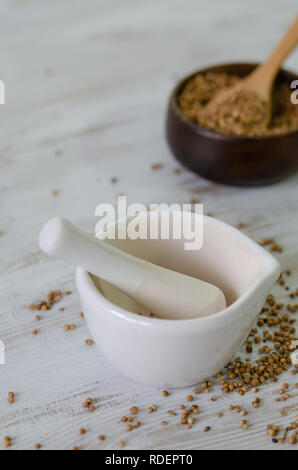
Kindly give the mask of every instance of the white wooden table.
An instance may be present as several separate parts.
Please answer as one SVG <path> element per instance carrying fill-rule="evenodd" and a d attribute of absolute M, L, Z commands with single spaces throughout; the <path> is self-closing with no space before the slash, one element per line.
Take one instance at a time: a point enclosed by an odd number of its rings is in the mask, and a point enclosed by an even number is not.
<path fill-rule="evenodd" d="M 79 317 L 80 307 L 74 284 L 74 270 L 67 264 L 49 259 L 38 250 L 37 237 L 41 225 L 50 216 L 63 215 L 90 231 L 94 229 L 94 209 L 99 202 L 114 202 L 117 193 L 126 192 L 129 202 L 186 202 L 196 197 L 217 217 L 235 225 L 240 221 L 246 223 L 245 231 L 255 240 L 272 235 L 285 249 L 278 257 L 283 267 L 294 270 L 289 284 L 296 289 L 298 280 L 298 185 L 298 174 L 275 186 L 245 189 L 222 187 L 186 172 L 176 175 L 172 170 L 178 167 L 167 147 L 164 136 L 164 121 L 167 98 L 177 79 L 196 68 L 223 61 L 262 60 L 295 14 L 297 5 L 295 0 L 274 1 L 254 0 L 247 3 L 237 1 L 159 0 L 144 1 L 96 0 L 1 0 L 0 78 L 6 83 L 6 105 L 1 105 L 0 184 L 0 326 L 0 338 L 6 345 L 6 364 L 0 367 L 0 440 L 5 434 L 12 437 L 12 449 L 32 449 L 35 442 L 40 442 L 44 449 L 69 449 L 76 445 L 83 449 L 118 449 L 120 440 L 125 440 L 127 449 L 277 449 L 265 432 L 269 422 L 285 426 L 294 420 L 297 413 L 297 389 L 287 407 L 287 417 L 279 415 L 283 404 L 274 402 L 279 384 L 265 386 L 260 392 L 263 402 L 257 411 L 250 406 L 254 396 L 224 396 L 218 387 L 211 394 L 219 398 L 212 404 L 209 395 L 202 394 L 196 399 L 202 412 L 193 428 L 187 431 L 166 412 L 184 401 L 191 389 L 173 390 L 168 398 L 161 398 L 159 391 L 129 381 L 110 366 L 95 346 L 87 347 L 84 342 L 90 335 L 84 320 Z M 27 305 L 44 297 L 50 288 L 73 291 L 49 312 L 43 312 L 41 321 L 37 323 Z M 119 420 L 135 403 L 140 409 L 141 427 L 129 434 Z M 230 402 L 249 408 L 249 430 L 240 430 L 239 418 L 227 410 Z M 96 412 L 88 413 L 81 403 L 89 396 L 96 398 Z M 297 71 L 297 52 L 288 61 L 288 66 Z M 158 412 L 145 414 L 146 407 L 154 403 L 159 405 Z M 286 373 L 282 379 L 293 386 L 298 379 Z M 15 402 L 8 405 L 7 394 L 11 389 L 16 395 Z M 162 169 L 153 172 L 149 167 L 156 162 L 164 164 Z M 64 332 L 65 323 L 76 323 L 77 329 Z M 285 293 L 278 286 L 275 291 L 280 300 Z M 81 426 L 88 430 L 82 437 L 78 432 Z M 106 441 L 97 441 L 98 434 L 106 435 Z M 110 177 L 118 177 L 118 183 L 111 184 Z M 204 433 L 204 426 L 211 426 L 210 433 Z M 38 328 L 38 335 L 32 336 L 32 328 Z M 169 424 L 164 427 L 159 424 L 164 418 Z M 225 412 L 221 419 L 216 417 L 217 412 Z M 66 307 L 63 313 L 57 307 Z"/>

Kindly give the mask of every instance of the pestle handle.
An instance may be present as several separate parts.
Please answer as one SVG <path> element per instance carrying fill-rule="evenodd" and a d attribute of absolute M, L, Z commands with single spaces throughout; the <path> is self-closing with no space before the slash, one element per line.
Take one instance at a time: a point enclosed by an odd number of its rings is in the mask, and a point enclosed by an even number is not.
<path fill-rule="evenodd" d="M 136 258 L 100 240 L 77 227 L 64 218 L 55 217 L 49 220 L 43 227 L 39 236 L 39 244 L 41 249 L 47 254 L 69 262 L 74 265 L 79 266 L 91 273 L 110 283 L 129 294 L 132 294 L 139 289 L 146 277 L 146 273 L 141 264 L 143 262 L 137 262 Z"/>

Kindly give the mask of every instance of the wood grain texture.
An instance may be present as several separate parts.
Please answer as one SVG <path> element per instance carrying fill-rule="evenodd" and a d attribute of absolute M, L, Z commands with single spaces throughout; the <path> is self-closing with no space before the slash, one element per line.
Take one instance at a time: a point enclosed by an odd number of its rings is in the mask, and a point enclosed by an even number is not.
<path fill-rule="evenodd" d="M 127 449 L 276 449 L 265 429 L 269 422 L 285 426 L 294 420 L 297 413 L 297 391 L 294 377 L 287 373 L 281 379 L 290 384 L 292 398 L 284 404 L 274 402 L 279 384 L 268 385 L 261 390 L 262 406 L 256 410 L 251 407 L 254 396 L 224 396 L 217 387 L 210 395 L 218 398 L 213 404 L 208 394 L 202 394 L 196 400 L 202 412 L 191 430 L 182 429 L 178 417 L 172 417 L 166 412 L 184 402 L 189 389 L 173 390 L 168 398 L 161 398 L 159 391 L 129 381 L 110 366 L 95 346 L 87 347 L 84 342 L 90 335 L 83 319 L 79 317 L 80 307 L 74 284 L 74 270 L 67 264 L 49 259 L 38 250 L 37 237 L 41 224 L 52 215 L 64 215 L 91 232 L 95 225 L 94 210 L 99 202 L 114 202 L 117 193 L 125 192 L 130 202 L 186 202 L 195 197 L 204 203 L 204 210 L 231 224 L 245 222 L 245 232 L 255 239 L 274 236 L 285 249 L 278 257 L 283 267 L 294 270 L 289 282 L 296 289 L 298 281 L 298 236 L 297 175 L 274 186 L 245 189 L 223 187 L 197 177 L 188 171 L 173 175 L 172 170 L 178 167 L 165 144 L 164 123 L 167 98 L 177 79 L 203 66 L 224 61 L 258 61 L 264 58 L 296 12 L 296 2 L 290 0 L 269 2 L 253 0 L 246 5 L 235 0 L 209 2 L 194 0 L 171 0 L 140 2 L 136 0 L 91 0 L 81 1 L 2 0 L 0 7 L 2 40 L 0 44 L 1 78 L 6 84 L 6 105 L 0 107 L 1 121 L 0 134 L 0 247 L 0 338 L 6 345 L 6 366 L 0 366 L 0 439 L 7 434 L 13 438 L 11 449 L 31 449 L 36 441 L 46 449 L 69 449 L 76 444 L 84 449 L 113 449 L 124 438 Z M 41 313 L 42 318 L 38 325 L 27 306 L 55 288 L 73 291 L 50 311 Z M 128 434 L 119 420 L 135 403 L 140 409 L 141 427 Z M 241 431 L 238 416 L 228 411 L 229 403 L 241 405 L 248 410 L 249 430 Z M 88 413 L 81 404 L 89 395 L 95 399 L 96 412 Z M 287 61 L 287 66 L 297 72 L 297 52 Z M 15 404 L 8 404 L 6 398 L 10 389 L 16 393 Z M 144 409 L 155 402 L 159 407 L 155 413 L 146 414 Z M 284 290 L 276 286 L 276 297 L 287 302 Z M 78 327 L 72 331 L 63 331 L 64 323 L 75 323 Z M 164 165 L 160 170 L 152 171 L 149 166 L 157 161 Z M 86 435 L 79 436 L 79 427 L 87 427 Z M 106 440 L 101 442 L 96 439 L 99 434 L 106 434 Z M 279 415 L 282 408 L 288 409 L 286 418 Z M 222 419 L 216 418 L 216 412 L 224 412 Z M 111 184 L 110 177 L 118 177 L 117 183 Z M 163 419 L 169 423 L 164 428 L 159 424 Z M 211 426 L 210 433 L 204 433 L 204 426 Z M 30 331 L 36 327 L 39 331 L 35 337 Z M 53 197 L 52 190 L 61 191 Z"/>

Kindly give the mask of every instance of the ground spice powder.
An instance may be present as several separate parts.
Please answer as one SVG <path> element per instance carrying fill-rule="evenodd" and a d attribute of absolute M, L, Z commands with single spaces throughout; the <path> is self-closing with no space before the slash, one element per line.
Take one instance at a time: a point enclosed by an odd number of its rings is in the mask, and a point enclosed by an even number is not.
<path fill-rule="evenodd" d="M 222 98 L 211 102 L 212 98 L 219 92 L 236 84 L 242 79 L 238 76 L 220 72 L 207 72 L 195 76 L 188 81 L 182 90 L 178 99 L 181 110 L 187 118 L 201 126 L 214 131 L 229 135 L 262 136 L 282 134 L 298 130 L 298 106 L 292 103 L 290 98 L 291 90 L 288 83 L 278 83 L 274 86 L 272 96 L 272 115 L 268 125 L 266 118 L 268 107 L 256 94 L 234 90 L 229 93 L 225 93 Z"/>

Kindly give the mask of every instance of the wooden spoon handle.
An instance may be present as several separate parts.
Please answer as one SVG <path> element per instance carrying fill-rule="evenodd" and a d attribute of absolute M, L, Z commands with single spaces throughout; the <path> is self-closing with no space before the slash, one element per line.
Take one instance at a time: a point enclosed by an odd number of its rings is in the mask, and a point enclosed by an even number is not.
<path fill-rule="evenodd" d="M 283 37 L 277 45 L 268 59 L 265 64 L 268 67 L 272 68 L 272 71 L 276 73 L 282 63 L 293 49 L 294 49 L 298 42 L 298 15 L 295 20 L 288 29 Z"/>
<path fill-rule="evenodd" d="M 247 83 L 251 89 L 257 89 L 259 94 L 264 100 L 268 101 L 270 98 L 272 84 L 279 69 L 281 64 L 298 43 L 298 15 L 295 20 L 288 29 L 283 37 L 279 42 L 266 62 L 257 68 L 247 79 Z"/>

